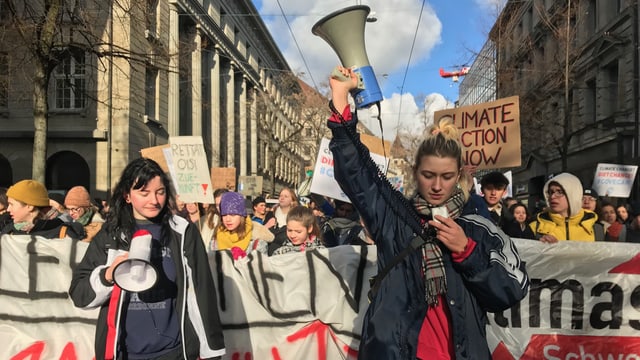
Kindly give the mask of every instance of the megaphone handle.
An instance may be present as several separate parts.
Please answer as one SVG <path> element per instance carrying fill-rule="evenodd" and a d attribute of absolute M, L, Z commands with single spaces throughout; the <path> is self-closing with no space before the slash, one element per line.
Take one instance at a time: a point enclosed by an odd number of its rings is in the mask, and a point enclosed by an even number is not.
<path fill-rule="evenodd" d="M 344 75 L 338 68 L 339 67 L 335 67 L 332 72 L 331 75 L 331 77 L 343 82 L 345 81 L 349 81 L 350 79 L 350 78 Z"/>
<path fill-rule="evenodd" d="M 339 67 L 335 67 L 331 73 L 331 77 L 343 82 L 348 81 L 350 81 L 350 78 L 344 75 L 338 68 Z M 353 92 L 357 92 L 364 89 L 364 85 L 362 77 L 358 69 L 353 70 L 357 77 L 358 82 L 357 85 L 356 89 L 352 90 Z"/>

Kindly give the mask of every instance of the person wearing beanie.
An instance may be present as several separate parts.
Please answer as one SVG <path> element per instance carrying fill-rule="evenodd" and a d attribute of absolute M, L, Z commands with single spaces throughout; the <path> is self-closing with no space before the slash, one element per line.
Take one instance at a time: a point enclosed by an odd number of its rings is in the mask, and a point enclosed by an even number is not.
<path fill-rule="evenodd" d="M 502 227 L 513 218 L 508 210 L 508 207 L 504 205 L 503 198 L 507 192 L 509 181 L 505 175 L 498 171 L 494 171 L 483 176 L 480 183 L 484 201 L 487 205 L 492 220 L 495 226 Z"/>
<path fill-rule="evenodd" d="M 583 189 L 580 180 L 575 176 L 569 173 L 562 173 L 547 181 L 543 189 L 544 195 L 549 209 L 538 214 L 530 226 L 536 238 L 542 242 L 549 243 L 554 243 L 565 240 L 586 241 L 604 240 L 604 233 L 597 235 L 595 229 L 598 218 L 594 212 L 582 208 Z"/>
<path fill-rule="evenodd" d="M 124 168 L 109 200 L 110 210 L 102 228 L 90 243 L 80 263 L 74 268 L 68 293 L 75 306 L 82 309 L 99 309 L 95 330 L 94 354 L 96 359 L 219 359 L 226 353 L 222 326 L 217 305 L 217 291 L 205 249 L 197 225 L 174 213 L 176 198 L 171 180 L 157 162 L 146 158 L 135 158 Z M 137 252 L 138 240 L 148 239 L 150 234 L 151 240 L 145 249 L 149 250 L 149 260 L 157 274 L 157 279 L 147 291 L 120 287 L 120 276 L 139 282 L 138 277 L 131 273 L 114 273 L 117 267 Z"/>
<path fill-rule="evenodd" d="M 83 231 L 70 226 L 58 217 L 51 218 L 49 213 L 51 209 L 47 190 L 43 184 L 34 180 L 29 179 L 19 181 L 7 189 L 8 212 L 11 214 L 12 222 L 4 226 L 0 233 L 0 235 L 8 234 L 17 235 L 35 235 L 50 239 L 69 237 L 76 239 L 82 239 L 84 235 Z"/>
<path fill-rule="evenodd" d="M 49 192 L 49 204 L 51 208 L 47 215 L 48 218 L 53 218 L 58 217 L 66 223 L 70 223 L 74 221 L 64 206 L 64 198 L 65 198 L 64 194 L 57 192 Z"/>
<path fill-rule="evenodd" d="M 583 208 L 594 212 L 599 213 L 598 194 L 594 189 L 588 188 L 584 188 L 583 193 L 582 202 L 582 206 Z"/>
<path fill-rule="evenodd" d="M 68 191 L 64 199 L 64 205 L 73 222 L 81 224 L 83 226 L 87 236 L 82 240 L 86 242 L 91 241 L 101 228 L 104 221 L 97 208 L 91 201 L 89 193 L 85 187 L 81 186 L 75 186 Z"/>
<path fill-rule="evenodd" d="M 217 226 L 213 247 L 214 250 L 231 250 L 234 258 L 241 257 L 255 250 L 266 254 L 268 243 L 272 242 L 274 238 L 274 234 L 263 225 L 252 221 L 247 215 L 244 196 L 236 192 L 227 192 L 222 194 L 220 201 L 220 209 L 221 223 Z"/>

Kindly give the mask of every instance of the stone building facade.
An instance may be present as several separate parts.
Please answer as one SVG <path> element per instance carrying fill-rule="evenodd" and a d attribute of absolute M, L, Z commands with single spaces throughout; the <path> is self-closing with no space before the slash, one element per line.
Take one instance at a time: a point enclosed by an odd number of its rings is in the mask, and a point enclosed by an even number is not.
<path fill-rule="evenodd" d="M 566 1 L 544 0 L 515 1 L 509 0 L 492 30 L 491 39 L 496 45 L 497 98 L 520 95 L 523 166 L 513 170 L 513 189 L 521 199 L 531 202 L 542 199 L 542 187 L 548 176 L 567 170 L 579 177 L 585 186 L 591 187 L 597 163 L 637 164 L 639 151 L 639 87 L 638 6 L 636 1 L 615 1 L 581 0 Z M 638 197 L 638 180 L 632 198 Z"/>
<path fill-rule="evenodd" d="M 167 144 L 171 136 L 202 136 L 210 167 L 235 167 L 237 176 L 258 175 L 265 179 L 264 188 L 271 188 L 270 179 L 274 179 L 276 188 L 284 186 L 295 187 L 304 177 L 304 159 L 301 148 L 295 145 L 277 146 L 278 151 L 273 151 L 273 144 L 290 132 L 299 114 L 287 101 L 287 94 L 296 90 L 279 88 L 277 77 L 291 70 L 250 0 L 225 1 L 219 0 L 143 0 L 139 2 L 122 2 L 85 0 L 80 7 L 69 12 L 70 19 L 61 22 L 60 37 L 72 44 L 71 55 L 53 70 L 49 84 L 49 127 L 47 137 L 46 185 L 51 190 L 66 190 L 75 185 L 84 185 L 97 197 L 107 197 L 125 165 L 140 154 L 140 149 Z M 7 13 L 1 11 L 3 39 L 0 45 L 0 120 L 0 186 L 6 186 L 18 180 L 31 177 L 34 129 L 30 55 Z M 73 29 L 80 24 L 93 38 L 82 37 Z M 260 124 L 268 119 L 273 131 L 260 131 Z"/>

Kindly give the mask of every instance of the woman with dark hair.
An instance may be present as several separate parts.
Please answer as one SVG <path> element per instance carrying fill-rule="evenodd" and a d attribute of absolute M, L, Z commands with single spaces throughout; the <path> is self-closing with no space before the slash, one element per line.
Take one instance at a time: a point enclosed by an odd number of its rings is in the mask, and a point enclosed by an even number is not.
<path fill-rule="evenodd" d="M 511 237 L 515 238 L 530 239 L 535 239 L 535 235 L 529 226 L 530 218 L 527 207 L 522 202 L 517 202 L 508 208 L 511 215 L 512 219 L 506 222 L 503 227 L 504 232 Z"/>
<path fill-rule="evenodd" d="M 114 189 L 106 222 L 90 244 L 81 262 L 74 270 L 69 293 L 75 305 L 82 308 L 100 308 L 95 338 L 95 359 L 125 359 L 130 358 L 161 359 L 217 359 L 225 353 L 222 330 L 217 309 L 213 278 L 209 268 L 207 255 L 196 225 L 173 213 L 175 198 L 171 181 L 157 163 L 149 159 L 140 158 L 128 163 Z M 150 289 L 138 292 L 127 291 L 119 287 L 114 280 L 114 270 L 119 264 L 128 259 L 129 248 L 141 232 L 151 237 L 150 262 L 158 274 L 158 279 Z"/>

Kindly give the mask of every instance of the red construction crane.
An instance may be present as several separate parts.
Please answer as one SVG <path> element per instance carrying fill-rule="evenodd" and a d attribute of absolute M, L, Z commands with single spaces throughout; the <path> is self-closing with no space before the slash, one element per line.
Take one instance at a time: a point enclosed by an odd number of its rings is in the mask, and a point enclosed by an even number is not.
<path fill-rule="evenodd" d="M 440 68 L 439 72 L 441 77 L 445 78 L 449 78 L 451 77 L 453 82 L 458 82 L 460 76 L 463 76 L 467 74 L 470 68 L 471 67 L 464 66 L 457 70 L 449 72 L 443 70 L 445 69 L 441 68 Z"/>

